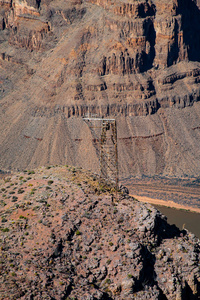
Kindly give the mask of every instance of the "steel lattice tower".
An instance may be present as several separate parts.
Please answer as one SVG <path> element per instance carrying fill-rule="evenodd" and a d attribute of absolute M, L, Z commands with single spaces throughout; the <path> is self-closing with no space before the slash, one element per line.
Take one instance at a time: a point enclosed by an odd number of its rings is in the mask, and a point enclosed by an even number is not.
<path fill-rule="evenodd" d="M 117 127 L 116 120 L 114 119 L 89 118 L 88 118 L 84 118 L 93 133 L 95 128 L 99 128 L 101 130 L 100 135 L 100 137 L 97 137 L 99 141 L 100 149 L 96 149 L 99 154 L 100 172 L 100 179 L 108 180 L 109 181 L 115 184 L 116 191 L 117 193 L 118 187 L 118 161 L 117 138 Z"/>

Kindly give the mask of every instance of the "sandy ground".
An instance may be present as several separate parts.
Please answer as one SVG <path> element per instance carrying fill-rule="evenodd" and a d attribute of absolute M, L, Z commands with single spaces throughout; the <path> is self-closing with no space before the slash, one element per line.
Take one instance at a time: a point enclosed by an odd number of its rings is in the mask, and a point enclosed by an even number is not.
<path fill-rule="evenodd" d="M 183 205 L 175 203 L 176 202 L 170 201 L 166 201 L 158 199 L 154 199 L 149 197 L 141 196 L 139 196 L 131 194 L 130 196 L 131 196 L 142 202 L 147 202 L 147 203 L 159 205 L 169 207 L 178 209 L 182 209 L 194 212 L 200 213 L 200 208 L 197 208 Z"/>

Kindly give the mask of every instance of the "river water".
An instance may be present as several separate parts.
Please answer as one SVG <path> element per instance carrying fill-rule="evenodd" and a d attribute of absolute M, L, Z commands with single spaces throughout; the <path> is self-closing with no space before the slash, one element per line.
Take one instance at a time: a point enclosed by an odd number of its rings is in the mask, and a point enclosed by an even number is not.
<path fill-rule="evenodd" d="M 188 211 L 184 210 L 180 210 L 172 208 L 156 205 L 152 205 L 155 207 L 162 213 L 166 216 L 169 224 L 175 224 L 178 228 L 182 230 L 184 228 L 188 230 L 193 233 L 200 239 L 200 214 L 198 213 Z"/>

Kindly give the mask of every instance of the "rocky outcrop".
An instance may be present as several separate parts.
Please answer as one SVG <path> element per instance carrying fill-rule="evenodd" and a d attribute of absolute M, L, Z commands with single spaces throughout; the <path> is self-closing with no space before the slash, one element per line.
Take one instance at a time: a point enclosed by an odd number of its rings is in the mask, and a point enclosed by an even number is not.
<path fill-rule="evenodd" d="M 33 117 L 52 117 L 58 114 L 63 114 L 67 118 L 74 117 L 72 116 L 79 117 L 85 117 L 89 116 L 98 117 L 109 117 L 110 115 L 115 116 L 142 116 L 151 114 L 156 112 L 159 107 L 157 101 L 150 100 L 152 101 L 147 101 L 143 103 L 139 103 L 134 105 L 120 105 L 112 104 L 114 105 L 97 106 L 75 105 L 70 107 L 64 106 L 60 106 L 56 105 L 56 106 L 52 108 L 42 107 L 39 106 L 34 108 L 31 113 Z"/>
<path fill-rule="evenodd" d="M 200 291 L 200 274 L 198 265 L 200 258 L 200 241 L 192 234 L 186 230 L 180 231 L 177 227 L 168 224 L 165 217 L 156 209 L 150 205 L 141 203 L 129 196 L 126 188 L 121 189 L 116 200 L 111 193 L 112 186 L 104 182 L 99 183 L 96 175 L 69 166 L 61 167 L 47 167 L 14 174 L 0 181 L 0 195 L 3 195 L 0 205 L 1 222 L 0 227 L 1 249 L 0 264 L 1 280 L 0 297 L 4 299 L 27 299 L 31 298 L 62 299 L 68 298 L 89 299 L 197 299 Z"/>
<path fill-rule="evenodd" d="M 49 27 L 48 23 L 39 21 L 34 21 L 34 29 L 27 28 L 27 23 L 26 21 L 22 21 L 18 23 L 16 27 L 12 28 L 12 32 L 10 35 L 9 43 L 12 45 L 17 46 L 24 47 L 28 49 L 34 50 L 38 50 L 42 48 L 42 43 L 44 38 L 49 31 Z"/>
<path fill-rule="evenodd" d="M 102 0 L 89 0 L 90 3 L 93 3 L 111 11 L 120 16 L 127 16 L 131 18 L 142 18 L 155 15 L 156 9 L 154 4 L 150 1 L 133 1 L 125 3 L 121 2 L 122 1 Z"/>

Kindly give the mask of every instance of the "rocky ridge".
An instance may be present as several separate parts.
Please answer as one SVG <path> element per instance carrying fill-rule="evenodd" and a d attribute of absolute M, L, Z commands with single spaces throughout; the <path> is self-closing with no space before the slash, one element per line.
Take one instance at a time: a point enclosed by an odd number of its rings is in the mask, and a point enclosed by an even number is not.
<path fill-rule="evenodd" d="M 197 299 L 200 292 L 200 271 L 199 267 L 200 253 L 200 242 L 194 235 L 185 230 L 181 231 L 173 225 L 167 224 L 166 218 L 158 210 L 147 204 L 143 204 L 128 195 L 126 188 L 122 188 L 116 200 L 113 194 L 112 186 L 99 181 L 97 176 L 78 168 L 49 166 L 14 174 L 1 180 L 0 185 L 0 212 L 1 216 L 0 233 L 1 244 L 0 265 L 0 299 L 171 299 Z"/>

